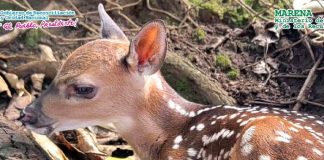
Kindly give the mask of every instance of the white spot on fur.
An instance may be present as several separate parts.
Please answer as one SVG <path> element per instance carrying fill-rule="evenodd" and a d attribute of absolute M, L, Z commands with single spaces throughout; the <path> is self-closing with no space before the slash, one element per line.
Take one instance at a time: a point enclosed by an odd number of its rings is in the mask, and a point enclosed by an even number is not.
<path fill-rule="evenodd" d="M 257 127 L 253 126 L 249 128 L 248 128 L 243 135 L 241 141 L 241 151 L 243 156 L 247 156 L 251 153 L 253 149 L 253 145 L 252 145 L 249 143 L 252 138 L 256 128 Z"/>
<path fill-rule="evenodd" d="M 311 140 L 307 139 L 305 139 L 305 142 L 310 144 L 314 144 L 313 143 Z"/>
<path fill-rule="evenodd" d="M 242 126 L 246 125 L 249 121 L 247 119 L 245 122 L 244 120 L 241 124 L 240 122 L 240 126 Z"/>
<path fill-rule="evenodd" d="M 268 155 L 260 155 L 259 158 L 259 160 L 271 160 L 271 157 Z"/>
<path fill-rule="evenodd" d="M 179 147 L 179 144 L 174 144 L 172 148 L 175 149 L 179 149 L 180 145 Z"/>
<path fill-rule="evenodd" d="M 233 114 L 228 118 L 233 119 L 241 113 L 236 113 L 234 114 Z"/>
<path fill-rule="evenodd" d="M 275 133 L 279 136 L 275 138 L 277 139 L 276 140 L 280 142 L 289 143 L 290 143 L 291 137 L 291 136 L 286 133 L 282 131 L 276 131 Z"/>
<path fill-rule="evenodd" d="M 193 148 L 189 148 L 187 151 L 188 156 L 193 157 L 197 155 L 197 151 Z"/>
<path fill-rule="evenodd" d="M 249 143 L 245 144 L 241 149 L 241 151 L 243 156 L 247 156 L 252 152 L 253 148 L 253 146 Z"/>
<path fill-rule="evenodd" d="M 202 138 L 203 145 L 206 146 L 211 143 L 218 140 L 220 137 L 221 136 L 223 135 L 226 130 L 227 132 L 227 129 L 223 128 L 222 130 L 217 133 L 215 133 L 211 136 L 210 137 L 206 135 L 205 134 Z"/>
<path fill-rule="evenodd" d="M 216 124 L 216 121 L 212 121 L 211 124 L 212 125 Z"/>
<path fill-rule="evenodd" d="M 246 114 L 242 114 L 240 117 L 242 118 L 248 116 Z"/>
<path fill-rule="evenodd" d="M 193 117 L 196 116 L 195 112 L 191 111 L 189 113 L 189 117 Z"/>
<path fill-rule="evenodd" d="M 190 112 L 190 113 L 186 111 L 183 107 L 176 103 L 172 100 L 168 100 L 168 107 L 174 111 L 184 116 L 188 116 L 191 117 L 195 116 L 195 114 Z"/>
<path fill-rule="evenodd" d="M 248 128 L 245 132 L 242 137 L 241 144 L 241 146 L 249 142 L 252 138 L 256 128 L 257 127 L 253 126 L 249 128 Z"/>
<path fill-rule="evenodd" d="M 303 156 L 298 156 L 296 160 L 306 160 L 308 159 Z"/>
<path fill-rule="evenodd" d="M 322 151 L 318 150 L 320 149 L 314 148 L 313 147 L 313 152 L 320 156 L 324 155 L 323 154 Z"/>
<path fill-rule="evenodd" d="M 195 125 L 191 127 L 190 130 L 191 131 L 192 131 L 197 127 Z"/>
<path fill-rule="evenodd" d="M 315 122 L 321 125 L 324 125 L 324 122 L 320 121 L 321 120 L 316 120 Z"/>
<path fill-rule="evenodd" d="M 183 138 L 182 139 L 182 135 L 177 136 L 174 140 L 174 143 L 178 143 L 177 144 L 182 142 Z"/>
<path fill-rule="evenodd" d="M 220 116 L 215 119 L 224 119 L 229 115 L 222 115 L 224 116 Z"/>
<path fill-rule="evenodd" d="M 299 130 L 293 127 L 291 127 L 288 129 L 294 132 L 298 132 Z"/>
<path fill-rule="evenodd" d="M 229 157 L 229 153 L 231 152 L 228 151 L 224 154 L 223 158 L 226 159 Z"/>
<path fill-rule="evenodd" d="M 174 144 L 172 148 L 174 149 L 178 149 L 180 146 L 179 145 L 183 140 L 182 135 L 178 135 L 174 140 Z"/>
<path fill-rule="evenodd" d="M 201 123 L 199 124 L 198 124 L 196 128 L 198 132 L 199 131 L 200 131 L 204 129 L 205 127 L 205 125 Z"/>

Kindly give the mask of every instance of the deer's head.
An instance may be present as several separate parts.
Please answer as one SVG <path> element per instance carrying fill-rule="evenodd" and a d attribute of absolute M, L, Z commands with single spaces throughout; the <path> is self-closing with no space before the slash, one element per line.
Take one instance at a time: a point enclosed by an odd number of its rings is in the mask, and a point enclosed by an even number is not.
<path fill-rule="evenodd" d="M 41 134 L 48 134 L 55 131 L 59 131 L 100 124 L 104 122 L 115 122 L 118 117 L 125 116 L 135 111 L 134 103 L 142 103 L 141 98 L 145 97 L 146 87 L 150 80 L 160 68 L 163 62 L 166 52 L 167 47 L 166 42 L 166 31 L 162 20 L 156 20 L 146 24 L 139 32 L 132 41 L 129 41 L 123 32 L 105 11 L 103 5 L 100 4 L 98 8 L 101 20 L 101 39 L 90 42 L 78 48 L 69 56 L 50 86 L 37 100 L 25 108 L 22 120 L 27 127 Z"/>

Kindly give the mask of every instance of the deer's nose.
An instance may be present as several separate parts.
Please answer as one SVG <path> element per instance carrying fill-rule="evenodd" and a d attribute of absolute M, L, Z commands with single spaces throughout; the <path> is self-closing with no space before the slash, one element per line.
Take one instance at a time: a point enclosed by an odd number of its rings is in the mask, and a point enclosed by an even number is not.
<path fill-rule="evenodd" d="M 33 124 L 37 123 L 37 119 L 38 121 L 36 113 L 33 108 L 32 108 L 28 106 L 21 112 L 19 120 L 25 124 Z"/>

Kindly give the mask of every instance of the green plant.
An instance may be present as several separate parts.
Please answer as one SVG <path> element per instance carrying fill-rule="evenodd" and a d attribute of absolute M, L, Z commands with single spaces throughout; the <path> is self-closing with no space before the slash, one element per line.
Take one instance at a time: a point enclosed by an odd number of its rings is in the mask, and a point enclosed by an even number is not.
<path fill-rule="evenodd" d="M 219 18 L 227 23 L 231 24 L 235 26 L 240 27 L 246 25 L 254 16 L 251 15 L 236 2 L 238 1 L 230 0 L 225 0 L 227 1 L 221 0 L 189 0 L 193 5 L 198 7 L 198 9 L 203 9 L 211 12 L 219 16 Z M 248 6 L 249 6 L 256 12 L 261 16 L 268 17 L 266 18 L 272 19 L 273 17 L 273 13 L 272 9 L 267 5 L 272 4 L 277 8 L 287 8 L 289 3 L 287 0 L 280 1 L 274 0 L 269 0 L 269 1 L 265 3 L 258 0 L 243 0 L 244 3 Z M 268 9 L 264 9 L 266 8 L 270 8 Z"/>
<path fill-rule="evenodd" d="M 228 55 L 222 54 L 218 54 L 220 55 L 216 55 L 215 58 L 215 65 L 221 69 L 223 70 L 230 69 L 232 64 L 231 65 L 231 61 Z"/>
<path fill-rule="evenodd" d="M 19 8 L 15 5 L 7 2 L 0 1 L 0 10 L 16 10 Z"/>
<path fill-rule="evenodd" d="M 240 73 L 238 69 L 233 68 L 227 73 L 227 77 L 232 80 L 236 80 L 240 75 Z"/>
<path fill-rule="evenodd" d="M 196 41 L 199 42 L 203 42 L 205 40 L 206 36 L 206 32 L 201 28 L 197 28 L 194 33 L 193 35 Z"/>
<path fill-rule="evenodd" d="M 27 47 L 33 48 L 36 47 L 42 35 L 40 31 L 41 30 L 36 29 L 32 29 L 27 32 L 26 33 L 24 39 L 24 41 Z"/>

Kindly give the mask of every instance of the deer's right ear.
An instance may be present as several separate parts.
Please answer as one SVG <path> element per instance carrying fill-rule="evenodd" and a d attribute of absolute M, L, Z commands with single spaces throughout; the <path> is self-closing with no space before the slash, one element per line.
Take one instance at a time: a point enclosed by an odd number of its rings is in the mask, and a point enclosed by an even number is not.
<path fill-rule="evenodd" d="M 141 74 L 150 75 L 158 71 L 161 67 L 164 61 L 167 49 L 167 45 L 166 38 L 167 38 L 166 31 L 164 24 L 162 20 L 155 20 L 145 25 L 141 30 L 135 37 L 133 41 L 131 42 L 129 55 L 125 58 L 127 62 L 130 67 L 129 68 L 133 71 L 139 72 Z"/>
<path fill-rule="evenodd" d="M 111 18 L 106 12 L 103 5 L 100 3 L 98 6 L 98 10 L 101 22 L 101 36 L 102 38 L 111 39 L 115 39 L 124 41 L 128 41 L 128 39 L 121 29 L 118 26 Z"/>

